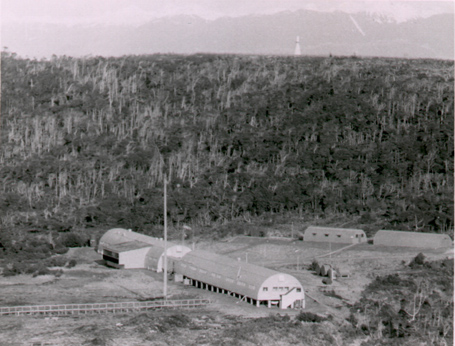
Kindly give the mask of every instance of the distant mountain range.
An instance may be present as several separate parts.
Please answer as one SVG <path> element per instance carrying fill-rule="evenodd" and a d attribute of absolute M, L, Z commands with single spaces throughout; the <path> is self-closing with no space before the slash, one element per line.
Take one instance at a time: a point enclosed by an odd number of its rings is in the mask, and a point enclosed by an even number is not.
<path fill-rule="evenodd" d="M 301 10 L 294 12 L 281 12 L 277 14 L 219 18 L 215 20 L 208 20 L 195 16 L 177 16 L 151 20 L 143 25 L 112 24 L 72 25 L 37 23 L 2 23 L 2 45 L 22 56 L 37 57 L 56 55 L 83 56 L 90 55 L 117 56 L 131 54 L 175 53 L 183 54 L 204 53 L 258 54 L 273 55 L 293 55 L 296 35 L 300 37 L 302 55 L 347 55 L 421 58 L 454 59 L 454 16 L 450 14 L 440 14 L 425 18 L 417 18 L 403 22 L 398 22 L 388 17 L 365 13 L 349 14 L 341 12 L 321 12 Z"/>

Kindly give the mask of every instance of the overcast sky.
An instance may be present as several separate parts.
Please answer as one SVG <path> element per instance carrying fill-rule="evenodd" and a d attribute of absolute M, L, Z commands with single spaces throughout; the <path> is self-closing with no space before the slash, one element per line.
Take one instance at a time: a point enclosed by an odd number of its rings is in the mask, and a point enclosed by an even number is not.
<path fill-rule="evenodd" d="M 266 14 L 289 10 L 306 9 L 320 11 L 334 11 L 339 10 L 351 13 L 362 11 L 387 14 L 401 21 L 414 17 L 425 17 L 440 13 L 454 13 L 454 0 L 442 1 L 372 1 L 310 0 L 306 1 L 298 0 L 1 0 L 1 18 L 3 23 L 20 22 L 39 22 L 76 24 L 99 23 L 105 23 L 140 24 L 154 18 L 183 14 L 192 15 L 197 15 L 206 19 L 214 19 L 225 16 L 239 16 L 251 14 Z"/>

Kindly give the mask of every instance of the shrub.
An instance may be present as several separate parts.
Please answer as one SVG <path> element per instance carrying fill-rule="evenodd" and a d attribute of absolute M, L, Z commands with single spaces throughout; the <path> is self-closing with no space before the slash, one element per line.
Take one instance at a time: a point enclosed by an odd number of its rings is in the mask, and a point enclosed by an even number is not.
<path fill-rule="evenodd" d="M 45 261 L 46 266 L 51 267 L 63 267 L 67 263 L 67 259 L 65 257 L 61 256 L 55 256 L 57 257 L 52 257 Z"/>
<path fill-rule="evenodd" d="M 426 258 L 424 254 L 423 253 L 419 253 L 411 262 L 409 265 L 411 267 L 418 265 L 424 265 L 425 263 L 425 258 Z"/>
<path fill-rule="evenodd" d="M 2 274 L 4 277 L 8 277 L 17 275 L 18 273 L 13 270 L 9 268 L 3 268 L 3 270 Z"/>
<path fill-rule="evenodd" d="M 186 315 L 182 314 L 173 314 L 173 315 L 166 317 L 163 322 L 164 323 L 171 327 L 180 327 L 178 328 L 184 327 L 191 323 L 191 318 Z"/>
<path fill-rule="evenodd" d="M 62 238 L 62 242 L 61 240 L 62 245 L 69 248 L 74 247 L 81 247 L 86 245 L 86 241 L 80 236 L 78 234 L 72 233 L 66 233 Z"/>
<path fill-rule="evenodd" d="M 63 244 L 59 244 L 55 247 L 54 252 L 57 254 L 64 254 L 68 251 L 68 247 L 61 245 Z"/>
<path fill-rule="evenodd" d="M 27 264 L 22 262 L 16 262 L 12 264 L 11 270 L 16 273 L 16 275 L 24 273 L 28 272 L 27 271 Z"/>
<path fill-rule="evenodd" d="M 71 259 L 71 261 L 70 259 L 66 265 L 67 268 L 71 268 L 76 266 L 77 265 L 77 261 L 75 259 Z"/>
<path fill-rule="evenodd" d="M 319 265 L 318 261 L 315 259 L 314 258 L 310 266 L 310 270 L 312 270 L 316 271 Z"/>
<path fill-rule="evenodd" d="M 45 265 L 41 263 L 42 264 L 37 265 L 37 267 L 34 273 L 33 272 L 33 277 L 35 277 L 41 275 L 47 275 L 51 273 L 51 271 Z"/>
<path fill-rule="evenodd" d="M 327 285 L 331 285 L 333 283 L 331 278 L 324 278 L 322 281 L 323 283 Z"/>
<path fill-rule="evenodd" d="M 55 270 L 49 272 L 54 275 L 56 277 L 61 277 L 59 276 L 63 275 L 63 271 L 62 269 L 59 269 Z"/>
<path fill-rule="evenodd" d="M 300 312 L 296 317 L 296 318 L 298 321 L 307 322 L 319 323 L 327 320 L 327 318 L 326 318 L 310 312 Z"/>

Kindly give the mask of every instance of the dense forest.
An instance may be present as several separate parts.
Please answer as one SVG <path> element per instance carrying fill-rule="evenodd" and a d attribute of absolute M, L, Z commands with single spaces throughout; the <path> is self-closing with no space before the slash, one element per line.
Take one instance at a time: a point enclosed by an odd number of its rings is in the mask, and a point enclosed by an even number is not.
<path fill-rule="evenodd" d="M 64 56 L 40 60 L 24 59 L 4 50 L 1 62 L 2 96 L 1 100 L 0 213 L 2 229 L 67 231 L 78 228 L 121 226 L 152 234 L 163 225 L 163 180 L 168 179 L 168 211 L 171 225 L 185 223 L 202 227 L 225 224 L 234 220 L 251 221 L 277 214 L 322 219 L 330 216 L 345 215 L 382 228 L 453 234 L 454 82 L 454 65 L 452 61 L 343 57 L 285 57 L 206 55 L 181 56 L 170 55 L 132 56 L 117 58 L 91 57 L 78 59 Z"/>

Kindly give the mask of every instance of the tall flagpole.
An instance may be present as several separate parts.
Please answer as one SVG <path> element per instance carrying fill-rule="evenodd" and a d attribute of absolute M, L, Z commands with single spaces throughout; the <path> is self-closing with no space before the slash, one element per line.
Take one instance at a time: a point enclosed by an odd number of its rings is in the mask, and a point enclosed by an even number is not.
<path fill-rule="evenodd" d="M 163 294 L 164 298 L 167 299 L 167 183 L 166 176 L 164 176 L 164 263 Z"/>

